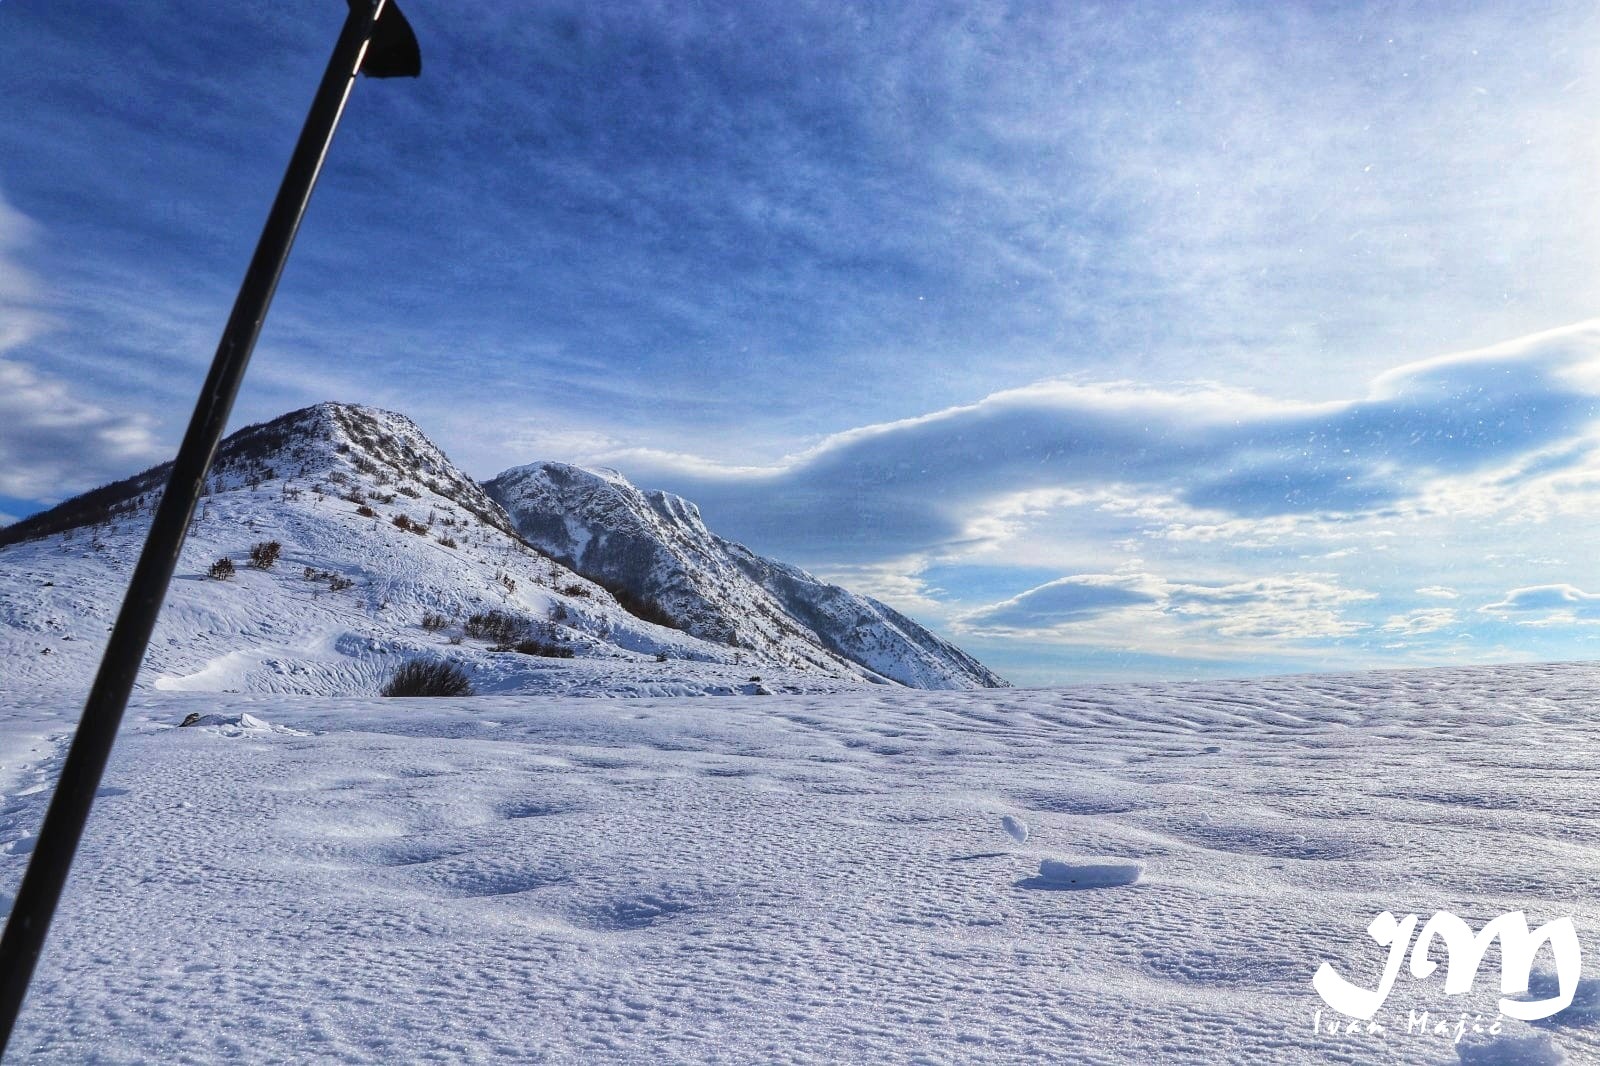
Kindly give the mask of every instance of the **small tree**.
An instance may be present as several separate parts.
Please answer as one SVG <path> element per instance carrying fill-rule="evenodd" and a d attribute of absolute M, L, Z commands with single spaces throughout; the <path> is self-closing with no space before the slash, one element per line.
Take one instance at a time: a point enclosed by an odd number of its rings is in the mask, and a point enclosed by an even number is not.
<path fill-rule="evenodd" d="M 229 558 L 223 557 L 216 560 L 210 567 L 208 573 L 211 578 L 219 580 L 225 580 L 233 577 L 236 572 L 235 566 Z"/>
<path fill-rule="evenodd" d="M 250 548 L 250 566 L 260 570 L 268 570 L 277 562 L 281 554 L 282 545 L 274 540 L 266 542 L 258 542 Z"/>
<path fill-rule="evenodd" d="M 474 693 L 467 675 L 455 664 L 442 660 L 412 659 L 398 667 L 380 691 L 383 697 L 443 697 L 470 696 Z"/>

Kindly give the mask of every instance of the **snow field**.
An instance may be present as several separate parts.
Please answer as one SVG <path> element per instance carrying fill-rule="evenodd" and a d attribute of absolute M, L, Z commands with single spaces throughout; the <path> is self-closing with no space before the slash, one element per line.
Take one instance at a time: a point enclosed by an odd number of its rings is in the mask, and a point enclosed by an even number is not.
<path fill-rule="evenodd" d="M 1520 908 L 1535 922 L 1572 914 L 1594 975 L 1600 860 L 1595 844 L 1598 669 L 1550 666 L 1223 683 L 964 693 L 901 692 L 609 701 L 503 696 L 456 700 L 379 700 L 148 693 L 133 708 L 17 1041 L 30 1062 L 345 1061 L 361 1062 L 660 1061 L 1488 1062 L 1591 1061 L 1600 1056 L 1594 983 L 1548 1025 L 1509 1022 L 1498 1040 L 1405 1034 L 1406 1010 L 1494 1012 L 1496 951 L 1466 1000 L 1404 975 L 1392 995 L 1382 1039 L 1315 1032 L 1311 975 L 1322 961 L 1370 987 L 1383 954 L 1363 933 L 1375 913 L 1453 911 L 1474 923 Z M 76 707 L 9 698 L 0 725 L 7 837 L 37 824 L 54 749 Z M 1143 868 L 1137 882 L 1069 892 L 1039 876 L 1044 859 L 1089 865 L 1096 856 Z M 190 713 L 250 716 L 308 734 L 175 725 Z M 0 890 L 13 891 L 24 856 L 0 852 Z M 1025 846 L 1004 829 L 1007 814 L 1031 828 Z"/>

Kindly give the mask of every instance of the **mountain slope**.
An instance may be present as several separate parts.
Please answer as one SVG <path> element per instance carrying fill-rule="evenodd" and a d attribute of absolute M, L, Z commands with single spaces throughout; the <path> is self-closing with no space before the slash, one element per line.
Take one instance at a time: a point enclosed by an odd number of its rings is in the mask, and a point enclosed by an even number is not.
<path fill-rule="evenodd" d="M 323 694 L 373 693 L 400 662 L 418 656 L 449 659 L 462 667 L 480 692 L 561 692 L 598 695 L 669 695 L 779 691 L 836 691 L 879 678 L 854 663 L 822 653 L 807 657 L 706 639 L 674 625 L 619 585 L 620 598 L 561 564 L 518 534 L 505 511 L 404 416 L 353 405 L 323 404 L 240 430 L 223 442 L 139 682 L 159 689 Z M 91 492 L 0 531 L 0 689 L 82 690 L 88 684 L 166 477 L 164 465 Z M 279 560 L 262 570 L 248 564 L 252 545 L 278 543 Z M 226 558 L 236 571 L 224 580 L 207 577 L 214 562 Z"/>
<path fill-rule="evenodd" d="M 821 581 L 801 569 L 764 558 L 709 531 L 695 504 L 669 493 L 640 491 L 616 471 L 591 471 L 561 463 L 541 463 L 509 470 L 486 484 L 489 495 L 504 507 L 522 536 L 555 559 L 697 637 L 745 649 L 786 663 L 857 670 L 865 677 L 922 688 L 999 687 L 1006 683 L 962 651 L 885 605 Z"/>
<path fill-rule="evenodd" d="M 433 495 L 450 500 L 481 521 L 512 534 L 508 519 L 473 480 L 462 473 L 410 420 L 401 415 L 353 405 L 324 403 L 243 428 L 227 437 L 219 447 L 207 485 L 215 490 L 244 485 L 253 488 L 270 481 L 307 485 L 323 480 L 334 486 L 364 482 L 374 489 L 393 483 L 427 488 Z M 134 476 L 87 492 L 44 512 L 0 528 L 0 547 L 115 520 L 152 507 L 167 479 L 171 464 L 161 464 Z"/>
<path fill-rule="evenodd" d="M 415 655 L 450 659 L 467 671 L 479 692 L 548 691 L 608 695 L 754 692 L 750 667 L 759 666 L 770 689 L 828 689 L 860 683 L 850 676 L 792 675 L 769 663 L 634 616 L 604 590 L 549 559 L 516 536 L 505 514 L 404 416 L 350 405 L 322 404 L 234 433 L 222 446 L 141 675 L 141 685 L 160 689 L 328 694 L 374 693 L 397 664 Z M 0 551 L 0 689 L 80 690 L 88 684 L 136 557 L 167 470 L 162 466 L 85 495 L 7 529 Z M 279 561 L 265 570 L 248 565 L 253 544 L 278 543 Z M 226 557 L 237 571 L 225 580 L 207 577 L 212 563 Z M 499 649 L 526 638 L 535 654 Z"/>

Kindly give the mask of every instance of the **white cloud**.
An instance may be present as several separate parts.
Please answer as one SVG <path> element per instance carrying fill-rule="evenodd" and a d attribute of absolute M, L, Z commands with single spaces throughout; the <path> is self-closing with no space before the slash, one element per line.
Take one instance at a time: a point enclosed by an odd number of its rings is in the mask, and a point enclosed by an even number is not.
<path fill-rule="evenodd" d="M 22 250 L 33 243 L 38 233 L 37 225 L 10 205 L 4 196 L 0 194 L 0 353 L 19 346 L 44 331 L 49 320 L 39 309 L 40 292 L 37 282 L 19 263 L 18 257 Z"/>
<path fill-rule="evenodd" d="M 38 227 L 0 197 L 0 495 L 41 500 L 61 498 L 116 476 L 129 474 L 158 456 L 148 420 L 118 415 L 76 397 L 68 384 L 3 353 L 37 338 L 48 326 L 48 318 L 36 310 L 41 298 L 39 285 L 19 261 L 19 254 L 36 236 Z"/>
<path fill-rule="evenodd" d="M 1282 653 L 1300 642 L 1338 640 L 1359 634 L 1368 624 L 1344 616 L 1344 608 L 1375 598 L 1370 592 L 1342 588 L 1327 574 L 1288 574 L 1242 580 L 1172 581 L 1147 572 L 1131 570 L 1113 574 L 1078 574 L 1043 584 L 1011 598 L 966 613 L 957 619 L 957 629 L 972 634 L 1074 644 L 1108 645 L 1154 653 L 1235 656 L 1263 651 Z"/>
<path fill-rule="evenodd" d="M 1554 583 L 1512 589 L 1499 601 L 1480 607 L 1480 611 L 1526 626 L 1544 627 L 1600 624 L 1600 594 L 1592 594 L 1568 583 Z"/>
<path fill-rule="evenodd" d="M 0 494 L 26 499 L 55 500 L 120 476 L 126 476 L 161 458 L 148 420 L 116 415 L 75 398 L 65 383 L 45 376 L 14 360 L 0 358 Z"/>
<path fill-rule="evenodd" d="M 1406 614 L 1392 615 L 1384 623 L 1382 627 L 1384 631 L 1413 636 L 1434 632 L 1456 624 L 1459 620 L 1459 614 L 1452 609 L 1442 608 L 1417 609 Z"/>
<path fill-rule="evenodd" d="M 1061 578 L 968 614 L 961 621 L 966 628 L 1011 631 L 1049 631 L 1071 626 L 1113 613 L 1140 608 L 1151 608 L 1165 603 L 1169 595 L 1167 586 L 1158 579 L 1146 574 L 1081 574 Z"/>

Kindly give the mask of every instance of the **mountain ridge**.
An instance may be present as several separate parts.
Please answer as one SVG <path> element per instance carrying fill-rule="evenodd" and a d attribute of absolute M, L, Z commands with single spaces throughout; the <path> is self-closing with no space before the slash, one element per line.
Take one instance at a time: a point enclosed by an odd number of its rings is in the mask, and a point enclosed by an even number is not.
<path fill-rule="evenodd" d="M 888 606 L 822 581 L 797 566 L 770 560 L 709 530 L 696 504 L 668 492 L 638 489 L 616 471 L 594 472 L 571 464 L 548 462 L 514 468 L 485 483 L 486 492 L 507 511 L 522 536 L 557 561 L 607 588 L 623 586 L 650 601 L 692 635 L 736 646 L 759 647 L 816 664 L 841 658 L 910 688 L 999 687 L 1004 682 L 968 655 Z"/>
<path fill-rule="evenodd" d="M 608 523 L 558 510 L 534 522 L 524 499 L 514 519 L 491 486 L 468 477 L 406 416 L 357 405 L 324 403 L 245 427 L 223 441 L 197 515 L 151 660 L 155 686 L 291 691 L 297 676 L 311 694 L 369 690 L 397 656 L 430 655 L 462 661 L 483 691 L 578 690 L 591 694 L 671 694 L 696 691 L 821 690 L 869 683 L 951 688 L 1003 683 L 969 656 L 893 610 L 714 536 L 691 502 L 663 493 L 642 493 L 616 471 L 595 472 L 556 463 L 589 486 L 608 485 L 612 503 Z M 55 673 L 84 656 L 94 641 L 69 619 L 73 611 L 109 618 L 167 475 L 165 464 L 80 495 L 0 530 L 0 645 L 54 633 L 77 643 L 35 647 L 32 655 L 57 654 Z M 700 553 L 676 568 L 684 583 L 718 610 L 684 613 L 682 597 L 665 597 L 657 585 L 563 563 L 579 535 L 613 545 L 640 535 L 636 509 L 641 498 L 676 538 L 670 546 Z M 274 575 L 249 569 L 246 550 L 254 537 L 280 542 L 285 563 Z M 478 646 L 467 622 L 497 611 L 515 622 L 489 650 Z M 65 566 L 75 586 L 115 588 L 103 597 L 76 595 L 68 608 L 51 573 Z M 225 556 L 237 566 L 231 581 L 205 580 L 210 562 Z M 286 641 L 307 612 L 316 637 Z M 549 652 L 541 661 L 508 650 L 519 643 Z M 761 624 L 737 624 L 741 603 L 762 619 Z M 4 584 L 6 576 L 35 579 L 35 590 Z M 50 672 L 34 668 L 19 673 L 40 682 Z"/>

